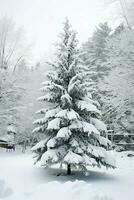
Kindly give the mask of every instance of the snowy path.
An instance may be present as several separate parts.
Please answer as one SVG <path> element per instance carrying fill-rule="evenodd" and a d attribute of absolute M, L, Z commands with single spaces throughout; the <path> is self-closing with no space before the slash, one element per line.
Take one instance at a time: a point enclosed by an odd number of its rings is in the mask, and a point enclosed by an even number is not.
<path fill-rule="evenodd" d="M 117 163 L 118 167 L 116 170 L 99 170 L 95 169 L 87 176 L 83 176 L 82 172 L 71 176 L 56 176 L 58 170 L 47 170 L 35 167 L 32 161 L 31 154 L 24 154 L 11 152 L 5 153 L 0 152 L 0 180 L 4 180 L 7 186 L 12 187 L 13 194 L 7 198 L 3 199 L 14 200 L 48 200 L 46 199 L 53 200 L 76 200 L 74 199 L 81 200 L 133 200 L 134 194 L 133 185 L 134 187 L 134 158 L 121 158 L 120 159 L 118 155 Z M 0 198 L 4 197 L 0 189 Z"/>

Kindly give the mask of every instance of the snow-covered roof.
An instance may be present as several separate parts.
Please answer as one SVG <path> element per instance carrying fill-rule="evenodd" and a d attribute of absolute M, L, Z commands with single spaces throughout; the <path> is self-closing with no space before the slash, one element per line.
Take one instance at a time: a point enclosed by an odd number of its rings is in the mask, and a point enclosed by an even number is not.
<path fill-rule="evenodd" d="M 14 137 L 11 135 L 4 135 L 6 136 L 2 136 L 1 135 L 0 140 L 7 142 L 13 142 L 14 141 Z"/>

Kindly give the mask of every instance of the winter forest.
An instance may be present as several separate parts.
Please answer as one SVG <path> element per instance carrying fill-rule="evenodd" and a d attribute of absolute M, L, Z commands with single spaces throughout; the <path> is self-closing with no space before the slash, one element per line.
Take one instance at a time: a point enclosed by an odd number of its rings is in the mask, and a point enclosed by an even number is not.
<path fill-rule="evenodd" d="M 133 186 L 134 182 L 134 71 L 134 0 L 128 0 L 67 0 L 27 0 L 0 0 L 0 7 L 0 200 L 75 200 L 133 200 L 134 196 Z"/>

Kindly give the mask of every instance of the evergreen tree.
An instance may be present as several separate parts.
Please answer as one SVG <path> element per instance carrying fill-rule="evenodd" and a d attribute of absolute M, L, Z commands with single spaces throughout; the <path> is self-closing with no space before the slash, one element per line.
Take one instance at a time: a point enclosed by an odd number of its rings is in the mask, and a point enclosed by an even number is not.
<path fill-rule="evenodd" d="M 110 36 L 111 29 L 110 28 L 106 22 L 104 23 L 100 23 L 94 32 L 92 37 L 84 44 L 83 43 L 82 52 L 82 58 L 84 62 L 89 68 L 90 72 L 91 70 L 95 73 L 92 73 L 92 78 L 95 80 L 97 80 L 105 75 L 106 75 L 109 70 L 108 66 L 108 52 L 107 43 Z"/>
<path fill-rule="evenodd" d="M 132 134 L 134 129 L 133 119 L 134 117 L 134 111 L 133 107 L 134 103 L 133 84 L 134 85 L 133 81 L 134 71 L 133 67 L 134 61 L 134 35 L 132 31 L 121 24 L 120 26 L 116 28 L 111 37 L 109 41 L 109 49 L 111 49 L 109 53 L 109 59 L 111 64 L 111 68 L 112 68 L 108 76 L 106 76 L 103 80 L 99 82 L 98 86 L 101 91 L 102 95 L 102 100 L 103 104 L 102 108 L 103 112 L 103 118 L 106 123 L 114 129 L 115 133 L 119 133 L 119 132 L 123 134 L 130 133 Z"/>
<path fill-rule="evenodd" d="M 101 122 L 100 117 L 101 112 L 98 110 L 99 105 L 97 102 L 93 101 L 91 96 L 87 95 L 86 84 L 86 73 L 83 72 L 82 67 L 79 60 L 79 53 L 77 46 L 76 33 L 72 29 L 70 25 L 68 20 L 65 20 L 63 32 L 61 35 L 61 41 L 58 46 L 57 58 L 56 62 L 50 65 L 55 69 L 47 74 L 49 80 L 44 82 L 42 89 L 46 94 L 38 99 L 44 101 L 49 102 L 49 108 L 40 110 L 38 113 L 44 114 L 44 118 L 38 119 L 33 123 L 38 126 L 34 129 L 34 133 L 38 133 L 41 132 L 44 138 L 31 149 L 35 154 L 35 162 L 40 161 L 41 165 L 46 166 L 50 166 L 56 163 L 63 164 L 67 166 L 67 174 L 71 174 L 71 168 L 79 167 L 86 170 L 86 166 L 99 166 L 103 165 L 107 167 L 114 167 L 114 162 L 109 156 L 106 150 L 106 148 L 110 146 L 111 142 L 100 133 L 105 130 L 106 130 L 106 126 Z"/>

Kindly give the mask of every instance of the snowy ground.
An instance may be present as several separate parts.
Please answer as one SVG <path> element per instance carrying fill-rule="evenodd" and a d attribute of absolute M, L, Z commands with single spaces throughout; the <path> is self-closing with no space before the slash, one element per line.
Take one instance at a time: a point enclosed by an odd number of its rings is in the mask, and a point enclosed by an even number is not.
<path fill-rule="evenodd" d="M 24 154 L 20 153 L 0 151 L 0 200 L 64 200 L 124 200 L 133 200 L 134 194 L 133 185 L 134 187 L 134 157 L 128 159 L 125 155 L 122 159 L 120 153 L 116 154 L 115 155 L 117 159 L 117 169 L 113 170 L 97 169 L 91 169 L 86 176 L 81 173 L 75 172 L 75 174 L 68 176 L 65 175 L 57 176 L 58 173 L 56 169 L 47 169 L 40 168 L 33 166 L 33 162 L 31 154 L 29 153 Z"/>

